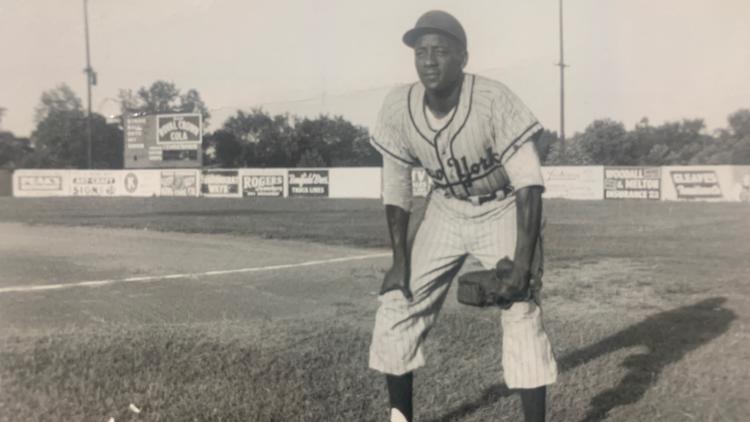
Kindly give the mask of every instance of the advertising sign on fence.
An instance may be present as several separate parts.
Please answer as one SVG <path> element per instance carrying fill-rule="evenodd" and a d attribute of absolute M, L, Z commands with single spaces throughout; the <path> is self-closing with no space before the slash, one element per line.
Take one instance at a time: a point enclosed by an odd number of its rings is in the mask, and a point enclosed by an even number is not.
<path fill-rule="evenodd" d="M 60 174 L 56 175 L 54 174 L 40 175 L 29 174 L 31 175 L 20 175 L 18 178 L 18 190 L 22 192 L 63 192 L 63 175 Z"/>
<path fill-rule="evenodd" d="M 67 187 L 68 175 L 68 171 L 64 170 L 29 170 L 16 170 L 13 174 L 13 196 L 18 197 L 34 197 L 57 196 L 65 196 L 69 195 L 69 191 Z"/>
<path fill-rule="evenodd" d="M 159 175 L 157 171 L 151 170 L 138 170 L 126 171 L 120 170 L 81 170 L 77 171 L 70 171 L 70 195 L 76 196 L 157 196 L 159 191 Z"/>
<path fill-rule="evenodd" d="M 241 195 L 239 174 L 239 170 L 203 170 L 201 182 L 201 195 L 208 197 L 238 197 Z"/>
<path fill-rule="evenodd" d="M 275 173 L 242 173 L 242 188 L 243 196 L 248 197 L 284 197 L 284 180 L 285 176 L 282 170 Z"/>
<path fill-rule="evenodd" d="M 726 190 L 732 178 L 731 166 L 676 166 L 663 168 L 663 175 L 662 179 L 664 200 L 682 200 L 715 201 L 724 199 L 725 194 L 729 192 Z"/>
<path fill-rule="evenodd" d="M 290 169 L 288 172 L 289 196 L 316 197 L 327 197 L 329 194 L 329 174 L 328 169 L 310 169 L 306 170 Z"/>
<path fill-rule="evenodd" d="M 677 194 L 678 199 L 691 199 L 722 198 L 722 191 L 716 170 L 674 170 L 670 172 L 670 177 Z"/>
<path fill-rule="evenodd" d="M 201 195 L 205 196 L 222 197 L 237 197 L 241 195 L 240 188 L 240 178 L 238 170 L 204 170 L 201 179 Z"/>
<path fill-rule="evenodd" d="M 593 200 L 603 199 L 603 166 L 557 166 L 555 167 L 542 167 L 542 173 L 544 178 L 545 188 L 544 198 L 561 198 L 570 199 Z"/>
<path fill-rule="evenodd" d="M 198 170 L 162 170 L 160 174 L 160 196 L 191 196 L 193 197 L 198 195 Z"/>
<path fill-rule="evenodd" d="M 668 166 L 662 167 L 662 196 L 664 200 L 703 201 L 741 201 L 743 169 L 747 168 L 750 174 L 750 166 L 715 165 L 717 166 Z"/>
<path fill-rule="evenodd" d="M 117 177 L 111 172 L 77 172 L 71 175 L 71 192 L 72 196 L 115 196 L 117 189 Z"/>
<path fill-rule="evenodd" d="M 661 196 L 661 173 L 659 167 L 606 167 L 604 170 L 604 199 L 642 199 L 659 200 Z"/>
<path fill-rule="evenodd" d="M 412 176 L 412 186 L 413 196 L 417 197 L 418 196 L 424 197 L 428 195 L 432 187 L 432 181 L 431 177 L 427 174 L 424 168 L 416 168 L 416 167 L 412 169 L 411 178 Z"/>
<path fill-rule="evenodd" d="M 733 191 L 736 192 L 736 196 L 737 200 L 744 202 L 750 202 L 750 166 L 734 166 L 733 170 L 734 182 L 734 187 Z"/>

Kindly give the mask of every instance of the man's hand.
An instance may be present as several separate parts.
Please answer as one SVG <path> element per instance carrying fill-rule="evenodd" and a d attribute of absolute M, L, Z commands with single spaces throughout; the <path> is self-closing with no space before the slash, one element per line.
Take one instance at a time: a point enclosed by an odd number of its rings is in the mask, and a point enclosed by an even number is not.
<path fill-rule="evenodd" d="M 412 301 L 413 297 L 409 287 L 409 282 L 410 272 L 405 264 L 395 264 L 386 272 L 380 292 L 381 295 L 393 290 L 400 290 L 408 301 Z"/>
<path fill-rule="evenodd" d="M 491 306 L 498 306 L 503 309 L 508 309 L 516 302 L 522 302 L 530 299 L 530 293 L 529 282 L 523 283 L 523 277 L 513 279 L 514 263 L 508 258 L 504 256 L 496 265 L 495 270 L 482 270 L 465 273 L 459 277 L 457 296 L 459 303 L 468 305 L 484 307 Z"/>
<path fill-rule="evenodd" d="M 392 290 L 400 290 L 406 299 L 412 301 L 412 294 L 409 288 L 410 269 L 409 258 L 409 247 L 407 239 L 408 235 L 408 225 L 410 213 L 400 207 L 388 204 L 386 207 L 386 215 L 393 251 L 393 264 L 390 269 L 386 272 L 380 292 L 381 295 Z"/>
<path fill-rule="evenodd" d="M 530 281 L 531 275 L 528 269 L 520 265 L 512 265 L 512 269 L 510 269 L 510 277 L 509 286 L 513 292 L 513 301 L 523 301 L 528 300 L 531 296 Z M 498 267 L 503 261 L 501 260 L 498 264 Z"/>

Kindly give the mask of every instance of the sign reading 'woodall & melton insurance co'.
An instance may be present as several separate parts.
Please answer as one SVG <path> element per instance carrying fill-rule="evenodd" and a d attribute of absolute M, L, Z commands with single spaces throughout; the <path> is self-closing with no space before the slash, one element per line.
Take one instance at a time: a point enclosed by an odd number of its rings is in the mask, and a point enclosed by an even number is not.
<path fill-rule="evenodd" d="M 661 172 L 659 167 L 605 167 L 604 172 L 604 195 L 605 199 L 640 199 L 659 200 L 661 197 Z"/>

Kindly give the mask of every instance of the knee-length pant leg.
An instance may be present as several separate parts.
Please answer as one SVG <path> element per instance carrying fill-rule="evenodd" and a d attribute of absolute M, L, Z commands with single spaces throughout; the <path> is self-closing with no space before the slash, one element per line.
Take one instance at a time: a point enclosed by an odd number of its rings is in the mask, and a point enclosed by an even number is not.
<path fill-rule="evenodd" d="M 465 250 L 460 238 L 459 225 L 449 221 L 451 217 L 430 204 L 423 220 L 417 232 L 411 252 L 411 268 L 410 287 L 413 294 L 413 302 L 408 302 L 399 291 L 391 291 L 379 297 L 380 305 L 376 314 L 372 342 L 370 347 L 369 364 L 371 368 L 387 374 L 400 375 L 414 370 L 424 365 L 425 361 L 423 344 L 427 334 L 433 325 L 443 304 L 451 283 L 466 255 Z"/>
<path fill-rule="evenodd" d="M 557 366 L 550 342 L 543 326 L 540 302 L 538 296 L 536 301 L 516 303 L 510 309 L 502 311 L 501 318 L 503 345 L 502 358 L 504 377 L 507 385 L 511 388 L 533 388 L 554 383 L 557 377 Z M 506 256 L 512 259 L 515 251 L 517 229 L 515 203 L 510 203 L 487 216 L 471 224 L 464 225 L 463 235 L 469 246 L 469 253 L 478 258 L 485 268 L 493 268 L 499 259 Z"/>

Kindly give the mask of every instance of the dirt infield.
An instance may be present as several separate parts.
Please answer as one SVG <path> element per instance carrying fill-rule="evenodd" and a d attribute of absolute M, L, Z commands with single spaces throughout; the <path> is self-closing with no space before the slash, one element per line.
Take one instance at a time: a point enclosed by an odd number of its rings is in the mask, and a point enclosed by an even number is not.
<path fill-rule="evenodd" d="M 366 353 L 380 279 L 388 263 L 381 208 L 377 201 L 84 200 L 0 200 L 0 401 L 0 421 L 33 420 L 134 420 L 383 421 L 387 401 L 381 377 L 366 369 Z M 548 260 L 544 290 L 545 321 L 563 370 L 559 382 L 549 390 L 550 421 L 742 420 L 750 411 L 745 395 L 750 387 L 750 288 L 746 271 L 750 247 L 750 209 L 744 204 L 706 204 L 546 201 Z M 504 387 L 499 356 L 498 313 L 458 306 L 453 292 L 428 343 L 428 366 L 417 372 L 417 416 L 420 421 L 459 421 L 518 420 L 517 398 Z M 2 292 L 5 287 L 61 285 L 55 290 Z M 91 287 L 75 284 L 88 281 L 108 281 Z M 142 410 L 138 415 L 127 409 L 131 402 Z M 123 282 L 138 276 L 147 280 Z"/>

